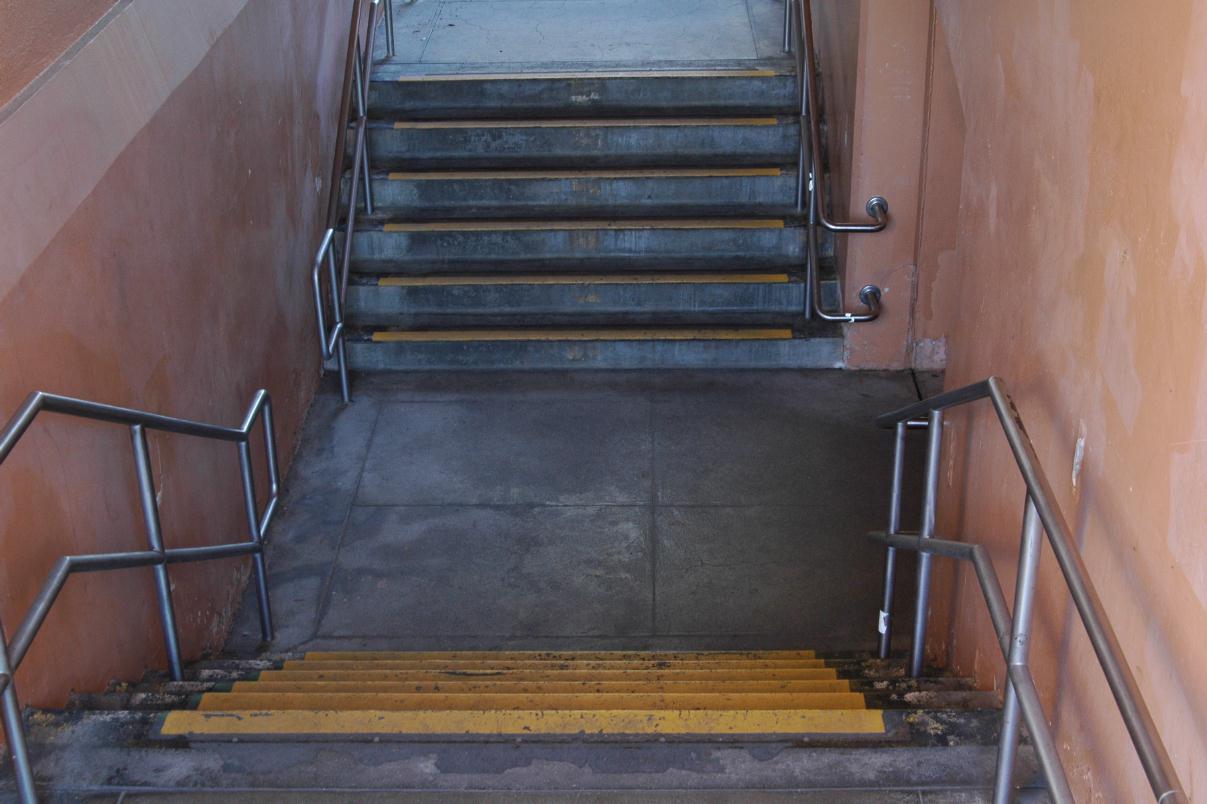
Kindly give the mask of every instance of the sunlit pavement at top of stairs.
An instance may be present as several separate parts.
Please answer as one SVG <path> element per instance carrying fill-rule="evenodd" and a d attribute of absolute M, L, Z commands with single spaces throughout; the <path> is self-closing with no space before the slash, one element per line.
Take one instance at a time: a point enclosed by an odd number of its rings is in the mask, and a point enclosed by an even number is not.
<path fill-rule="evenodd" d="M 748 60 L 781 56 L 783 0 L 416 0 L 411 3 L 394 0 L 398 63 L 475 66 L 495 64 L 546 63 L 622 63 Z M 384 56 L 384 37 L 379 38 L 377 55 Z"/>

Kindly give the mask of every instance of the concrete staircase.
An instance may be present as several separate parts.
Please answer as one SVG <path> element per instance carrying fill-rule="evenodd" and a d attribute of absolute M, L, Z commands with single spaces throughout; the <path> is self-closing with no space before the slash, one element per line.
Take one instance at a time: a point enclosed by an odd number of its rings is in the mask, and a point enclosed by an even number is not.
<path fill-rule="evenodd" d="M 804 320 L 803 231 L 795 212 L 799 134 L 795 113 L 796 83 L 789 61 L 714 64 L 704 69 L 491 73 L 416 73 L 417 66 L 383 63 L 372 76 L 367 141 L 372 160 L 373 216 L 359 215 L 351 256 L 353 273 L 346 302 L 351 366 L 355 369 L 507 368 L 834 367 L 843 364 L 841 327 Z M 344 205 L 351 181 L 345 176 Z"/>
<path fill-rule="evenodd" d="M 261 788 L 298 795 L 304 791 L 501 790 L 665 790 L 787 789 L 832 794 L 875 791 L 980 790 L 991 784 L 999 717 L 997 695 L 973 690 L 968 680 L 932 672 L 922 679 L 904 678 L 901 660 L 877 660 L 850 654 L 821 657 L 808 651 L 689 653 L 599 652 L 313 653 L 302 656 L 200 662 L 182 683 L 151 677 L 138 686 L 77 698 L 67 711 L 31 714 L 30 739 L 38 777 L 56 794 L 87 796 L 98 792 L 167 789 L 224 794 Z M 1034 776 L 1034 758 L 1024 745 L 1018 779 Z"/>

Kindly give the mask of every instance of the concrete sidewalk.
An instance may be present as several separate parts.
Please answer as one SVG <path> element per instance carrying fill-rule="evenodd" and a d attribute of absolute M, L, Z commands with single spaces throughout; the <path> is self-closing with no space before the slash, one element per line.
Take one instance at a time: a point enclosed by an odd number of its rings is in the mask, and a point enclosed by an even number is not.
<path fill-rule="evenodd" d="M 394 0 L 398 63 L 466 65 L 575 62 L 618 63 L 741 60 L 781 56 L 783 0 L 417 0 L 409 4 Z"/>
<path fill-rule="evenodd" d="M 870 649 L 874 644 L 882 555 L 863 535 L 885 525 L 892 437 L 872 425 L 873 416 L 917 399 L 911 375 L 830 371 L 636 372 L 382 374 L 356 378 L 354 403 L 342 408 L 332 388 L 322 393 L 311 410 L 271 537 L 269 568 L 278 635 L 273 651 L 313 648 L 455 649 L 459 648 L 676 649 L 808 647 L 826 650 Z M 237 654 L 255 653 L 259 632 L 250 596 L 228 647 Z M 903 563 L 901 592 L 908 592 L 912 574 Z"/>

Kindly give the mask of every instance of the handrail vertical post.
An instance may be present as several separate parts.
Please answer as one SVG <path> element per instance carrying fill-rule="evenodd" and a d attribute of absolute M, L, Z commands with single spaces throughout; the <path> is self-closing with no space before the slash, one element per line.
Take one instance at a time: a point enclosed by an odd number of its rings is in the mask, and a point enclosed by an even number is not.
<path fill-rule="evenodd" d="M 943 410 L 930 410 L 929 418 L 928 445 L 926 460 L 924 498 L 920 531 L 920 539 L 934 538 L 936 509 L 941 457 Z M 929 553 L 920 553 L 918 560 L 915 619 L 909 664 L 909 676 L 916 678 L 921 675 L 924 659 L 932 558 Z"/>
<path fill-rule="evenodd" d="M 20 703 L 16 692 L 14 675 L 15 670 L 10 661 L 7 638 L 0 624 L 0 674 L 6 681 L 0 698 L 6 742 L 13 766 L 19 800 L 25 804 L 36 804 L 37 798 L 31 762 L 28 752 Z"/>
<path fill-rule="evenodd" d="M 1024 512 L 1012 622 L 1012 631 L 1007 662 L 1011 666 L 1028 666 L 1028 661 L 1038 568 L 1042 544 L 1043 527 L 1033 500 L 1028 493 Z M 1009 804 L 1013 790 L 1013 774 L 1020 728 L 1020 715 L 1017 691 L 1007 671 L 993 804 Z"/>
<path fill-rule="evenodd" d="M 145 431 L 141 423 L 130 426 L 140 498 L 149 547 L 153 551 L 163 556 L 164 549 L 158 505 Z M 153 566 L 171 679 L 175 681 L 183 681 L 183 672 L 178 635 L 171 594 L 170 580 L 166 562 Z"/>
<path fill-rule="evenodd" d="M 784 0 L 784 23 L 783 46 L 783 52 L 788 53 L 792 52 L 792 5 L 795 0 Z"/>
<path fill-rule="evenodd" d="M 345 339 L 342 333 L 342 301 L 338 294 L 339 281 L 336 262 L 333 250 L 328 250 L 328 258 L 329 280 L 335 308 L 335 323 L 340 329 L 340 334 L 336 343 L 336 356 L 342 400 L 346 405 L 350 400 L 350 392 L 346 353 L 346 346 Z M 345 242 L 345 248 L 349 247 Z"/>
<path fill-rule="evenodd" d="M 253 470 L 248 440 L 238 442 L 238 451 L 242 480 L 243 494 L 251 541 L 259 547 L 252 557 L 258 603 L 258 609 L 263 642 L 272 642 L 273 631 L 266 566 L 255 497 Z"/>
<path fill-rule="evenodd" d="M 395 24 L 393 12 L 393 0 L 385 0 L 386 49 L 387 57 L 392 58 L 396 55 L 395 34 Z"/>
<path fill-rule="evenodd" d="M 891 649 L 891 618 L 895 579 L 896 548 L 892 546 L 886 547 L 882 604 L 879 614 L 878 628 L 879 638 L 878 654 L 881 659 L 887 658 Z M 897 422 L 895 434 L 893 466 L 888 531 L 889 535 L 896 535 L 900 530 L 901 499 L 903 479 L 905 444 L 908 427 L 908 421 Z"/>

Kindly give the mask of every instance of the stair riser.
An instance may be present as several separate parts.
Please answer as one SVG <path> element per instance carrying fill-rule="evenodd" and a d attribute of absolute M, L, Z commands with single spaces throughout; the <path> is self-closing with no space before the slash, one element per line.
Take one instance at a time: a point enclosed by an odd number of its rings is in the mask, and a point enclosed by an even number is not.
<path fill-rule="evenodd" d="M 635 217 L 756 215 L 782 217 L 795 213 L 796 172 L 777 175 L 729 177 L 571 178 L 545 179 L 399 179 L 375 178 L 371 184 L 376 214 L 409 219 Z M 343 203 L 347 204 L 348 182 L 345 178 Z"/>
<path fill-rule="evenodd" d="M 577 168 L 724 165 L 734 167 L 796 164 L 799 147 L 799 126 L 781 120 L 777 125 L 652 125 L 614 126 L 443 128 L 436 129 L 375 126 L 368 131 L 368 146 L 372 167 L 447 168 Z"/>
<path fill-rule="evenodd" d="M 372 230 L 358 232 L 353 241 L 353 260 L 358 270 L 438 272 L 442 271 L 479 272 L 532 270 L 537 271 L 589 271 L 616 267 L 622 260 L 624 272 L 689 268 L 694 271 L 737 270 L 771 267 L 794 269 L 804 262 L 801 229 L 790 227 L 782 229 L 625 229 L 387 232 Z"/>
<path fill-rule="evenodd" d="M 798 283 L 774 284 L 626 285 L 495 285 L 428 287 L 350 286 L 346 310 L 353 325 L 413 327 L 523 325 L 566 326 L 595 323 L 721 323 L 750 324 L 791 322 L 803 308 L 803 286 Z"/>
<path fill-rule="evenodd" d="M 349 365 L 356 370 L 433 370 L 466 369 L 558 370 L 563 369 L 659 369 L 772 368 L 793 369 L 842 367 L 843 343 L 840 338 L 768 341 L 696 341 L 532 342 L 388 343 L 348 342 Z"/>
<path fill-rule="evenodd" d="M 450 81 L 397 81 L 395 70 L 385 66 L 378 70 L 370 87 L 370 106 L 374 116 L 402 119 L 455 119 L 596 116 L 663 116 L 677 114 L 793 114 L 797 101 L 795 78 L 790 75 L 746 77 L 607 77 L 466 79 Z"/>

